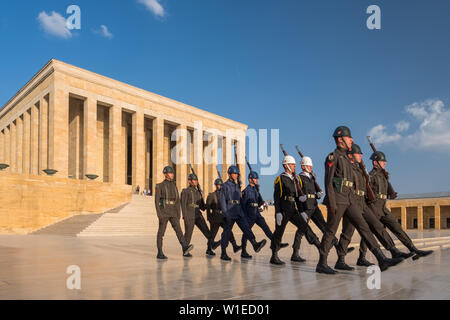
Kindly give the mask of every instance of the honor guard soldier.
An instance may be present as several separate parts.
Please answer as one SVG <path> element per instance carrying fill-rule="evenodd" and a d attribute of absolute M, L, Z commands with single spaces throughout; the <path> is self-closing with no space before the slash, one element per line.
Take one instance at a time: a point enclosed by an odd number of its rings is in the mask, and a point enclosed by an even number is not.
<path fill-rule="evenodd" d="M 378 151 L 373 153 L 370 159 L 372 159 L 373 169 L 370 173 L 370 184 L 374 192 L 377 199 L 374 204 L 373 209 L 380 219 L 381 223 L 389 229 L 402 243 L 411 252 L 415 254 L 413 258 L 414 260 L 429 255 L 434 252 L 431 250 L 420 250 L 415 247 L 411 239 L 403 229 L 398 221 L 393 217 L 391 213 L 386 207 L 387 199 L 395 199 L 398 195 L 393 191 L 389 193 L 389 187 L 388 174 L 385 170 L 387 161 L 384 152 Z"/>
<path fill-rule="evenodd" d="M 210 223 L 210 228 L 213 241 L 215 239 L 219 229 L 220 228 L 224 229 L 225 220 L 220 207 L 219 201 L 219 197 L 220 191 L 223 185 L 223 181 L 220 179 L 216 179 L 214 185 L 215 183 L 216 190 L 208 195 L 206 203 L 207 209 L 207 218 Z M 241 246 L 237 245 L 235 238 L 233 233 L 231 231 L 230 241 L 233 247 L 234 254 L 241 250 Z"/>
<path fill-rule="evenodd" d="M 206 255 L 215 256 L 214 250 L 220 245 L 220 242 L 214 243 L 211 232 L 208 227 L 204 218 L 203 219 L 202 211 L 206 210 L 206 205 L 202 196 L 198 188 L 198 179 L 196 175 L 190 174 L 188 177 L 189 186 L 182 191 L 181 196 L 181 205 L 185 227 L 185 237 L 186 241 L 191 242 L 194 226 L 197 226 L 206 238 L 207 240 L 207 248 Z M 184 256 L 187 257 L 191 257 L 193 256 L 189 253 Z"/>
<path fill-rule="evenodd" d="M 365 220 L 369 226 L 372 232 L 384 247 L 386 250 L 390 251 L 393 258 L 402 258 L 406 259 L 412 256 L 413 254 L 403 253 L 396 248 L 394 242 L 391 237 L 385 229 L 384 226 L 375 215 L 371 208 L 373 203 L 369 203 L 368 194 L 365 177 L 363 171 L 364 166 L 362 167 L 359 165 L 362 160 L 362 151 L 358 144 L 353 144 L 351 151 L 348 152 L 348 156 L 352 163 L 354 178 L 355 176 L 354 193 L 356 199 L 354 203 L 362 213 Z M 354 268 L 349 266 L 345 263 L 345 256 L 347 253 L 347 249 L 353 235 L 355 228 L 348 219 L 344 215 L 342 231 L 338 247 L 337 245 L 338 260 L 335 266 L 335 269 L 344 270 L 354 270 Z M 357 263 L 358 266 L 367 266 L 374 265 L 366 260 L 365 257 L 367 250 L 367 246 L 364 240 L 361 240 L 360 249 L 360 254 Z"/>
<path fill-rule="evenodd" d="M 229 180 L 225 182 L 220 192 L 219 199 L 221 209 L 225 219 L 225 227 L 222 236 L 221 242 L 222 250 L 221 259 L 227 261 L 231 261 L 231 258 L 227 255 L 226 250 L 230 241 L 233 227 L 236 222 L 241 230 L 242 230 L 246 237 L 251 243 L 255 252 L 259 252 L 266 244 L 266 240 L 264 240 L 257 242 L 253 233 L 250 228 L 241 206 L 241 188 L 238 180 L 240 173 L 238 166 L 231 166 L 228 170 Z"/>
<path fill-rule="evenodd" d="M 350 151 L 353 141 L 349 127 L 341 126 L 336 129 L 333 135 L 337 148 L 327 158 L 325 162 L 325 183 L 326 195 L 324 199 L 324 203 L 327 207 L 327 227 L 320 246 L 320 258 L 316 270 L 317 273 L 333 274 L 338 273 L 327 265 L 327 257 L 332 246 L 335 235 L 342 217 L 345 216 L 355 227 L 368 246 L 377 259 L 381 272 L 401 262 L 403 258 L 388 259 L 381 250 L 367 223 L 364 219 L 361 211 L 355 203 L 356 199 L 353 192 L 354 179 L 353 172 L 353 167 L 347 155 L 347 151 Z"/>
<path fill-rule="evenodd" d="M 319 248 L 320 242 L 299 211 L 301 200 L 306 201 L 305 197 L 300 195 L 298 188 L 297 190 L 298 177 L 295 173 L 296 163 L 294 157 L 288 155 L 283 159 L 284 172 L 275 180 L 274 191 L 274 200 L 276 216 L 276 225 L 271 244 L 272 254 L 270 263 L 276 265 L 286 264 L 278 258 L 278 252 L 281 247 L 281 242 L 287 223 L 290 222 L 294 224 L 306 237 L 309 243 Z"/>
<path fill-rule="evenodd" d="M 242 207 L 246 216 L 250 229 L 252 229 L 255 224 L 259 226 L 270 240 L 272 240 L 273 234 L 270 229 L 261 213 L 263 211 L 264 201 L 258 189 L 258 183 L 259 177 L 257 172 L 251 171 L 248 177 L 249 185 L 244 189 L 242 199 Z M 242 238 L 242 248 L 241 257 L 247 259 L 252 259 L 252 256 L 248 253 L 246 249 L 247 245 L 247 239 L 243 233 Z M 288 246 L 288 244 L 281 244 L 281 248 Z"/>
<path fill-rule="evenodd" d="M 189 254 L 193 247 L 189 242 L 185 241 L 180 225 L 180 200 L 178 190 L 174 181 L 174 170 L 170 167 L 166 167 L 163 171 L 165 179 L 163 182 L 156 185 L 155 199 L 155 203 L 157 214 L 159 221 L 159 227 L 157 235 L 157 243 L 158 253 L 157 258 L 163 260 L 167 259 L 163 252 L 163 239 L 168 222 L 170 222 L 183 249 L 183 255 Z"/>
<path fill-rule="evenodd" d="M 322 233 L 325 233 L 326 227 L 326 222 L 320 209 L 318 202 L 323 196 L 323 192 L 317 188 L 315 182 L 316 178 L 313 172 L 313 160 L 309 157 L 303 157 L 301 163 L 302 172 L 299 175 L 301 185 L 304 195 L 303 200 L 306 200 L 301 203 L 300 211 L 305 221 L 312 220 Z M 301 257 L 299 253 L 302 239 L 304 235 L 300 230 L 297 230 L 293 246 L 293 253 L 291 259 L 294 262 L 305 262 L 306 260 Z M 335 247 L 339 241 L 336 237 L 334 243 Z M 349 248 L 350 252 L 354 248 Z"/>

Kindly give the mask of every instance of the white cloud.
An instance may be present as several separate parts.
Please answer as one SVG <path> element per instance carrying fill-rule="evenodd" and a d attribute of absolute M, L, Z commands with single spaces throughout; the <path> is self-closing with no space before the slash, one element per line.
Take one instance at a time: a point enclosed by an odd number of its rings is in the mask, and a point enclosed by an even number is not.
<path fill-rule="evenodd" d="M 165 16 L 165 10 L 161 4 L 160 5 L 159 0 L 138 0 L 138 2 L 144 5 L 149 11 L 153 12 L 156 16 L 163 17 Z"/>
<path fill-rule="evenodd" d="M 39 14 L 38 18 L 37 18 L 45 32 L 51 35 L 66 39 L 71 38 L 73 33 L 67 28 L 66 20 L 63 16 L 53 10 L 50 15 L 43 11 Z"/>
<path fill-rule="evenodd" d="M 369 132 L 375 142 L 379 144 L 393 143 L 394 142 L 405 148 L 411 148 L 423 150 L 450 151 L 450 109 L 446 108 L 442 100 L 436 99 L 430 99 L 423 102 L 416 102 L 410 105 L 405 108 L 406 113 L 411 116 L 416 123 L 416 128 L 410 135 L 400 134 L 410 129 L 411 124 L 409 122 L 402 120 L 395 125 L 397 132 L 391 135 L 387 132 L 386 127 L 382 125 L 378 125 L 372 128 Z"/>
<path fill-rule="evenodd" d="M 410 126 L 410 123 L 406 121 L 403 120 L 399 122 L 395 124 L 395 126 L 398 133 L 403 132 L 408 130 Z"/>
<path fill-rule="evenodd" d="M 109 39 L 111 39 L 115 36 L 108 30 L 108 27 L 104 25 L 101 25 L 99 30 L 94 30 L 94 33 L 98 34 Z"/>

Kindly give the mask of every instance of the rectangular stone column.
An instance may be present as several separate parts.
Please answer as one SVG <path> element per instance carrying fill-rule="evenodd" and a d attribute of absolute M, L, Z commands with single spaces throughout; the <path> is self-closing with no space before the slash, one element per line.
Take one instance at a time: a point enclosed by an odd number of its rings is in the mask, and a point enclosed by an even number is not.
<path fill-rule="evenodd" d="M 117 184 L 124 184 L 123 178 L 125 175 L 125 169 L 121 160 L 122 159 L 121 154 L 122 156 L 123 148 L 121 147 L 122 131 L 122 111 L 121 107 L 115 105 L 110 108 L 109 117 L 110 115 L 109 124 L 109 172 L 110 182 Z"/>
<path fill-rule="evenodd" d="M 39 117 L 39 163 L 38 174 L 42 175 L 46 174 L 42 171 L 48 169 L 48 122 L 49 102 L 48 97 L 44 97 L 40 102 Z"/>
<path fill-rule="evenodd" d="M 145 185 L 145 143 L 144 134 L 145 136 L 144 127 L 144 115 L 143 110 L 139 108 L 132 116 L 132 139 L 133 143 L 132 150 L 132 183 L 134 190 L 138 185 L 142 190 Z"/>
<path fill-rule="evenodd" d="M 222 177 L 224 181 L 224 182 L 228 180 L 228 169 L 231 165 L 233 163 L 232 154 L 232 140 L 228 137 L 223 137 L 222 150 Z"/>
<path fill-rule="evenodd" d="M 187 140 L 187 125 L 182 124 L 176 127 L 176 153 L 177 157 L 176 162 L 176 177 L 177 187 L 180 193 L 182 189 L 186 188 L 188 184 L 187 179 L 188 174 L 188 170 L 187 147 L 188 149 Z"/>
<path fill-rule="evenodd" d="M 97 101 L 90 97 L 84 102 L 84 120 L 83 127 L 84 131 L 83 135 L 84 149 L 83 155 L 84 175 L 90 174 L 99 175 L 97 168 L 97 105 Z M 85 176 L 80 179 L 87 179 Z"/>
<path fill-rule="evenodd" d="M 423 226 L 423 208 L 422 206 L 418 206 L 417 209 L 417 218 L 418 226 L 418 230 L 421 231 L 424 229 Z"/>
<path fill-rule="evenodd" d="M 434 212 L 435 224 L 435 228 L 436 230 L 440 230 L 441 228 L 441 222 L 440 205 L 438 204 L 437 203 L 434 207 Z"/>
<path fill-rule="evenodd" d="M 402 228 L 405 230 L 407 230 L 407 208 L 404 206 L 402 206 L 401 209 L 401 220 Z"/>
<path fill-rule="evenodd" d="M 204 133 L 203 130 L 201 130 L 194 128 L 193 135 L 193 143 L 194 163 L 193 165 L 196 172 L 198 176 L 199 181 L 204 187 L 204 175 L 203 170 L 204 172 L 203 159 L 203 137 Z"/>
<path fill-rule="evenodd" d="M 164 157 L 164 118 L 157 118 L 153 120 L 152 127 L 152 132 L 153 148 L 152 157 L 153 165 L 152 163 L 153 171 L 152 175 L 153 179 L 153 195 L 155 190 L 154 189 L 157 184 L 162 182 L 164 178 L 163 174 L 163 170 L 165 165 L 163 161 Z"/>
<path fill-rule="evenodd" d="M 23 172 L 23 162 L 24 132 L 24 122 L 23 115 L 18 117 L 16 121 L 16 173 L 22 174 Z"/>
<path fill-rule="evenodd" d="M 49 169 L 53 169 L 59 171 L 56 175 L 57 177 L 68 178 L 69 157 L 68 148 L 68 138 L 69 100 L 69 93 L 61 89 L 57 88 L 51 92 L 49 100 L 49 128 L 48 126 L 49 134 L 48 143 L 49 147 L 48 152 L 48 163 Z"/>
<path fill-rule="evenodd" d="M 17 173 L 17 165 L 16 167 L 17 153 L 16 148 L 17 148 L 16 144 L 17 136 L 16 127 L 17 129 L 16 123 L 18 122 L 14 121 L 13 121 L 10 126 L 10 163 L 10 172 L 15 173 Z"/>
<path fill-rule="evenodd" d="M 5 163 L 5 133 L 3 129 L 0 133 L 0 163 Z"/>
<path fill-rule="evenodd" d="M 34 175 L 39 175 L 39 111 L 40 105 L 37 104 L 32 106 L 31 113 L 31 133 L 30 131 L 31 139 L 31 144 L 30 157 L 31 155 L 30 164 L 31 164 L 30 173 Z"/>
<path fill-rule="evenodd" d="M 23 173 L 26 174 L 30 174 L 31 154 L 31 115 L 30 110 L 26 110 L 23 116 L 23 157 L 22 155 L 23 161 Z"/>
<path fill-rule="evenodd" d="M 238 165 L 241 174 L 242 188 L 244 189 L 247 183 L 246 169 L 245 154 L 245 137 L 241 137 L 236 141 L 237 143 Z"/>
<path fill-rule="evenodd" d="M 218 178 L 217 175 L 217 169 L 216 169 L 218 162 L 218 137 L 215 133 L 210 136 L 209 148 L 210 152 L 208 157 L 212 158 L 208 160 L 208 175 L 209 179 L 206 184 L 205 187 L 207 191 L 205 191 L 205 197 L 211 192 L 214 190 L 214 181 Z"/>
<path fill-rule="evenodd" d="M 10 148 L 11 143 L 10 126 L 9 126 L 5 128 L 5 145 L 4 143 L 5 149 L 5 164 L 11 165 L 11 146 Z M 9 167 L 6 171 L 6 172 L 10 172 L 11 170 Z"/>

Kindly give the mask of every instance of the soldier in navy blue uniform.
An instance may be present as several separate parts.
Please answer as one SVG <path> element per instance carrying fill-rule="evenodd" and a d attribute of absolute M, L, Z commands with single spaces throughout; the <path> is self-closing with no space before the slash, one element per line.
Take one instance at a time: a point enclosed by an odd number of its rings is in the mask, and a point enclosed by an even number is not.
<path fill-rule="evenodd" d="M 258 183 L 259 177 L 257 172 L 252 171 L 248 176 L 249 184 L 243 191 L 242 202 L 242 207 L 246 216 L 250 229 L 252 229 L 255 224 L 259 226 L 264 232 L 267 237 L 272 240 L 273 233 L 270 229 L 261 213 L 263 211 L 264 201 L 260 193 Z M 242 240 L 242 250 L 241 257 L 243 258 L 250 259 L 253 257 L 246 251 L 247 239 L 243 233 Z M 281 248 L 288 246 L 288 244 L 281 244 Z"/>
<path fill-rule="evenodd" d="M 239 168 L 235 166 L 231 166 L 228 171 L 229 179 L 223 186 L 220 192 L 219 199 L 221 209 L 225 219 L 225 227 L 222 236 L 221 243 L 222 249 L 221 260 L 230 261 L 231 259 L 226 252 L 231 236 L 231 230 L 236 222 L 247 238 L 252 244 L 255 252 L 259 252 L 263 248 L 266 243 L 266 240 L 262 240 L 261 242 L 257 242 L 253 233 L 250 228 L 247 220 L 243 212 L 241 205 L 242 196 L 241 187 L 239 180 L 240 173 Z"/>

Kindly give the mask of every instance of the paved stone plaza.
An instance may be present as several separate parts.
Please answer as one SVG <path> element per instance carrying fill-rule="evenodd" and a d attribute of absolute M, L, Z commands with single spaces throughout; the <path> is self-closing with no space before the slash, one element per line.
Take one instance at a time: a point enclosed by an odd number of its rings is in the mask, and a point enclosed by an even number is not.
<path fill-rule="evenodd" d="M 168 261 L 159 263 L 156 259 L 155 236 L 117 237 L 83 237 L 40 235 L 18 236 L 0 236 L 0 299 L 207 299 L 450 299 L 450 254 L 447 249 L 450 238 L 449 230 L 409 233 L 416 239 L 430 238 L 414 242 L 421 248 L 434 247 L 438 248 L 432 256 L 415 261 L 409 260 L 383 273 L 380 290 L 369 290 L 366 285 L 367 277 L 365 268 L 358 267 L 355 272 L 343 272 L 335 276 L 318 275 L 314 271 L 318 256 L 317 252 L 309 246 L 302 246 L 302 255 L 309 260 L 304 264 L 293 264 L 289 262 L 283 267 L 274 267 L 269 264 L 270 251 L 267 245 L 252 261 L 241 261 L 240 255 L 232 255 L 233 261 L 229 263 L 220 261 L 219 257 L 205 258 L 206 243 L 198 231 L 194 232 L 194 258 L 184 259 L 173 232 L 168 229 L 165 244 Z M 66 289 L 66 281 L 69 276 L 66 272 L 67 266 L 78 265 L 81 269 L 81 291 Z M 352 266 L 356 263 L 357 253 L 356 249 L 347 259 Z M 283 249 L 280 256 L 287 262 L 290 255 L 290 249 Z M 294 233 L 290 229 L 284 240 L 292 243 Z M 334 251 L 330 256 L 330 264 L 335 261 L 336 255 Z M 258 233 L 257 238 L 261 239 L 263 235 Z M 373 261 L 373 256 L 369 253 L 369 258 Z"/>

